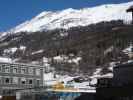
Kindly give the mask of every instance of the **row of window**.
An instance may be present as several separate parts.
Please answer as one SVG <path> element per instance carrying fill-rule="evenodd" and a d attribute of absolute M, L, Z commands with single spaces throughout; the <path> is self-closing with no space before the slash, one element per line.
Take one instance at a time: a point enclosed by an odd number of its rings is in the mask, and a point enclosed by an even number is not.
<path fill-rule="evenodd" d="M 21 73 L 21 74 L 35 74 L 35 75 L 40 75 L 41 72 L 40 72 L 40 69 L 35 69 L 35 68 L 31 67 L 28 68 L 28 70 L 27 69 L 26 67 L 22 67 L 19 69 L 19 67 L 13 66 L 11 67 L 9 65 L 0 65 L 0 72 L 10 73 L 11 72 L 11 68 L 13 73 Z M 34 70 L 35 70 L 35 73 L 34 73 Z M 28 72 L 27 72 L 28 71 Z"/>
<path fill-rule="evenodd" d="M 26 85 L 32 85 L 36 84 L 38 87 L 40 85 L 41 81 L 40 79 L 36 79 L 36 80 L 29 78 L 25 79 L 27 78 L 21 77 L 23 78 L 15 77 L 11 77 L 13 78 L 7 77 L 0 77 L 0 83 L 3 84 L 15 84 L 19 85 L 17 84 Z"/>

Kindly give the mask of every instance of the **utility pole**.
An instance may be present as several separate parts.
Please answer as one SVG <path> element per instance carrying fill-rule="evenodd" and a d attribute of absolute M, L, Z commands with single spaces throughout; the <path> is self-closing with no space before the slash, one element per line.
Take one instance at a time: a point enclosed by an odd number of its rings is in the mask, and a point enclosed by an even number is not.
<path fill-rule="evenodd" d="M 131 6 L 125 11 L 127 12 L 131 12 L 132 14 L 132 26 L 133 24 L 133 6 Z"/>

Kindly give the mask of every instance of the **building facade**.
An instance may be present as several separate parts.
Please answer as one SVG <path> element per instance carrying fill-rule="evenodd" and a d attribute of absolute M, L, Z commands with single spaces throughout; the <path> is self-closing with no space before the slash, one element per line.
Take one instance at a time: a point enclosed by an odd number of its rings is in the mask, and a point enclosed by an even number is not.
<path fill-rule="evenodd" d="M 0 90 L 11 89 L 18 89 L 31 88 L 36 87 L 43 86 L 43 74 L 44 68 L 41 66 L 27 64 L 17 63 L 4 63 L 0 62 Z"/>
<path fill-rule="evenodd" d="M 113 78 L 115 86 L 117 83 L 118 86 L 122 86 L 133 85 L 133 77 L 132 79 L 133 73 L 133 62 L 129 62 L 131 63 L 127 63 L 119 65 L 115 67 L 114 68 L 114 77 Z"/>

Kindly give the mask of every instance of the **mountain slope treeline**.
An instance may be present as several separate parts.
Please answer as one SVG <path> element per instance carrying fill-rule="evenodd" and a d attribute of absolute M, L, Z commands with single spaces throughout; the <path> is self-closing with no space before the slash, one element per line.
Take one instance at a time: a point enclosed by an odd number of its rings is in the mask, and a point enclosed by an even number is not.
<path fill-rule="evenodd" d="M 61 72 L 70 73 L 81 73 L 91 75 L 96 68 L 103 68 L 104 70 L 108 68 L 111 61 L 112 62 L 116 62 L 118 61 L 123 62 L 127 61 L 133 58 L 130 58 L 125 54 L 121 51 L 129 46 L 129 44 L 133 42 L 133 27 L 132 25 L 124 24 L 123 21 L 119 20 L 118 21 L 104 22 L 103 22 L 96 24 L 92 24 L 88 26 L 82 26 L 70 28 L 68 30 L 62 29 L 57 29 L 49 31 L 35 32 L 26 32 L 14 33 L 10 33 L 1 39 L 0 44 L 0 56 L 4 56 L 9 57 L 13 59 L 18 59 L 15 61 L 20 62 L 29 63 L 33 61 L 36 61 L 41 62 L 44 57 L 50 59 L 49 62 L 50 66 L 56 68 L 54 69 Z M 63 60 L 65 61 L 58 61 L 53 58 L 58 57 L 65 57 L 63 58 L 67 57 L 68 58 Z M 81 59 L 76 62 L 72 61 L 67 61 L 65 60 L 72 59 L 70 60 L 80 58 Z M 10 51 L 11 49 L 12 48 L 18 48 L 14 51 Z M 25 47 L 25 49 L 20 49 L 21 46 Z M 4 50 L 9 51 L 11 52 L 5 52 L 6 51 Z"/>

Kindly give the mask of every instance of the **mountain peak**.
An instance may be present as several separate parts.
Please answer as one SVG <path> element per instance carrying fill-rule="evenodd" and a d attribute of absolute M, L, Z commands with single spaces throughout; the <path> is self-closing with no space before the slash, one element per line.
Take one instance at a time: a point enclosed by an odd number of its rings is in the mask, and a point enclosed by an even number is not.
<path fill-rule="evenodd" d="M 10 32 L 16 33 L 19 32 L 25 31 L 29 32 L 33 32 L 47 30 L 52 30 L 58 28 L 63 28 L 67 29 L 71 27 L 84 26 L 91 24 L 93 24 L 98 23 L 103 21 L 120 20 L 131 20 L 131 13 L 126 13 L 126 9 L 133 5 L 133 2 L 127 2 L 129 3 L 113 4 L 106 4 L 94 7 L 79 9 L 79 10 L 71 8 L 66 9 L 61 11 L 54 11 L 56 12 L 50 11 L 45 11 L 41 13 L 32 19 L 21 24 L 10 30 Z"/>
<path fill-rule="evenodd" d="M 51 11 L 45 11 L 36 16 L 36 18 L 39 18 L 37 19 L 44 17 L 49 14 L 53 12 Z"/>

